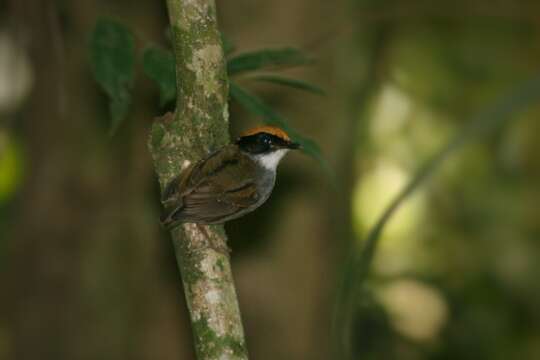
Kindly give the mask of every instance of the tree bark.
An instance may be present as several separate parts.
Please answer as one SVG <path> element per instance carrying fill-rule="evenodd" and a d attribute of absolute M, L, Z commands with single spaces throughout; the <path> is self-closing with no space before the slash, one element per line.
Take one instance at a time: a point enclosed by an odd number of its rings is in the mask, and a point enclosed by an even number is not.
<path fill-rule="evenodd" d="M 173 37 L 173 45 L 176 62 L 177 92 L 177 106 L 175 114 L 168 114 L 156 120 L 151 131 L 149 146 L 162 189 L 190 163 L 198 160 L 210 152 L 224 145 L 229 141 L 228 130 L 228 86 L 226 68 L 221 41 L 221 36 L 217 26 L 215 2 L 211 0 L 167 0 L 169 15 Z M 185 224 L 172 231 L 172 239 L 188 306 L 198 359 L 247 359 L 247 352 L 236 293 L 233 282 L 225 232 L 222 226 L 206 226 L 191 224 Z"/>

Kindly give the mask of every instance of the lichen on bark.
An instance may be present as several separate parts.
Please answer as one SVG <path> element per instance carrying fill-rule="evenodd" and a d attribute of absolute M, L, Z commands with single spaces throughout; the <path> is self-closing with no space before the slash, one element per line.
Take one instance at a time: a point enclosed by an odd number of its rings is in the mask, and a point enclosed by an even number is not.
<path fill-rule="evenodd" d="M 173 46 L 176 62 L 177 92 L 178 96 L 176 111 L 155 120 L 150 134 L 149 147 L 162 189 L 188 165 L 228 142 L 228 83 L 220 33 L 217 26 L 215 3 L 210 0 L 167 0 L 169 14 L 173 36 Z M 198 359 L 247 359 L 247 352 L 226 243 L 226 235 L 222 226 L 206 226 L 191 224 L 185 224 L 172 231 L 172 238 L 181 275 L 193 329 L 196 351 Z"/>

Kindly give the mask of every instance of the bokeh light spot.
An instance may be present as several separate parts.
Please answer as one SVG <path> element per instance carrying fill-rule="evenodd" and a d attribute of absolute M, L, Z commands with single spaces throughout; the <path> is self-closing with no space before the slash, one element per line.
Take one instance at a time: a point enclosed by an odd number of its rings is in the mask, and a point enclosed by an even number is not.
<path fill-rule="evenodd" d="M 378 291 L 378 295 L 381 302 L 385 307 L 389 314 L 393 327 L 400 333 L 405 336 L 417 341 L 429 341 L 435 339 L 448 319 L 448 307 L 446 301 L 437 289 L 415 280 L 407 279 L 395 281 L 385 286 Z"/>

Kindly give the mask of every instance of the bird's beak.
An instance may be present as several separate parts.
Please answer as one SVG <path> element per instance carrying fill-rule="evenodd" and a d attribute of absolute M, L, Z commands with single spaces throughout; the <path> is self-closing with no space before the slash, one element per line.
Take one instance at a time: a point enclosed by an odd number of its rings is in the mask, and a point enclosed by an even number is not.
<path fill-rule="evenodd" d="M 301 144 L 300 144 L 296 142 L 292 142 L 292 141 L 288 143 L 287 148 L 292 149 L 302 149 Z"/>

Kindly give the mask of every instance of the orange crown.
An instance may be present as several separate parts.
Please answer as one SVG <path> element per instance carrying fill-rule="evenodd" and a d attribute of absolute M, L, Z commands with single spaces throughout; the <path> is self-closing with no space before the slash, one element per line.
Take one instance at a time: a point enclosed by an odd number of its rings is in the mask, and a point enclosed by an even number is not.
<path fill-rule="evenodd" d="M 273 135 L 274 135 L 287 141 L 290 141 L 290 138 L 287 133 L 283 130 L 277 127 L 271 126 L 260 126 L 248 130 L 244 132 L 239 136 L 242 137 L 253 135 L 259 133 L 267 133 Z"/>

